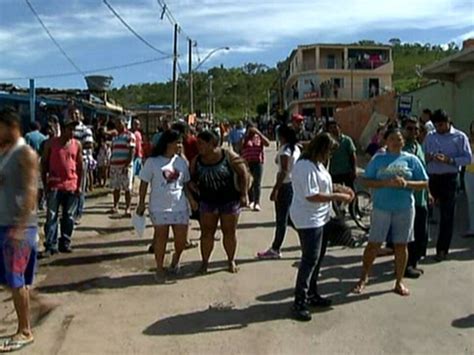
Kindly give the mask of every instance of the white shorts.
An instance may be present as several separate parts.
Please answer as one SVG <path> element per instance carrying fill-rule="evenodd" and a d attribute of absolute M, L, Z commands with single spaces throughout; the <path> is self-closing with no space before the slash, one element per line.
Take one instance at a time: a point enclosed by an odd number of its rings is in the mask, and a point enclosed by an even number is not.
<path fill-rule="evenodd" d="M 150 211 L 150 218 L 154 226 L 173 225 L 189 225 L 189 212 L 187 209 L 186 211 L 170 212 L 156 212 Z"/>
<path fill-rule="evenodd" d="M 369 242 L 378 243 L 382 243 L 386 241 L 389 241 L 395 244 L 406 244 L 414 240 L 414 230 L 415 208 L 413 207 L 405 210 L 394 212 L 385 211 L 378 209 L 373 209 L 371 219 L 371 223 L 369 237 Z"/>
<path fill-rule="evenodd" d="M 130 166 L 126 168 L 120 167 L 113 167 L 113 165 L 110 169 L 110 188 L 116 190 L 131 191 L 133 182 L 132 167 Z"/>

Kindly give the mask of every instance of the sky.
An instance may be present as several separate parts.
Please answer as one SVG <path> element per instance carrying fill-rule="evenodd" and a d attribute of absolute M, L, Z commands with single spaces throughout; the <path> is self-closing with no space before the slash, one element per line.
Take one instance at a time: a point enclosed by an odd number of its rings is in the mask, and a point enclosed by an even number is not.
<path fill-rule="evenodd" d="M 167 0 L 167 7 L 182 29 L 179 36 L 179 62 L 183 72 L 187 71 L 187 37 L 191 38 L 198 43 L 194 53 L 195 67 L 211 50 L 228 46 L 230 50 L 218 50 L 201 66 L 200 71 L 221 65 L 227 67 L 240 66 L 249 62 L 263 63 L 271 67 L 288 56 L 297 45 L 315 43 L 350 43 L 365 39 L 386 43 L 391 38 L 399 38 L 404 42 L 443 44 L 454 41 L 460 45 L 465 38 L 474 37 L 474 0 L 468 0 L 285 0 L 241 0 L 237 1 L 219 0 Z M 166 81 L 171 79 L 172 71 L 173 26 L 167 18 L 160 19 L 162 11 L 158 0 L 106 0 L 135 31 L 161 52 L 151 49 L 126 29 L 101 0 L 29 0 L 55 39 L 81 71 L 113 76 L 113 87 L 137 83 Z M 50 39 L 24 0 L 0 0 L 0 81 L 26 87 L 29 81 L 25 78 L 66 73 L 75 73 L 68 76 L 36 79 L 37 87 L 86 88 L 84 78 L 63 55 Z M 163 58 L 167 59 L 115 70 L 96 70 L 103 68 Z"/>

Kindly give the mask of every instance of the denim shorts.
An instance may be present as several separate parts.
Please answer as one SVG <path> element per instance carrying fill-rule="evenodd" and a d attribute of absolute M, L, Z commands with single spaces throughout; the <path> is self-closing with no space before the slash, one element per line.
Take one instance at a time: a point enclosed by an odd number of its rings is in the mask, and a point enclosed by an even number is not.
<path fill-rule="evenodd" d="M 38 231 L 37 227 L 27 227 L 24 234 L 23 238 L 19 240 L 14 239 L 9 236 L 12 226 L 0 226 L 0 284 L 5 285 L 11 288 L 21 288 L 27 285 L 32 285 L 37 261 L 37 237 Z"/>
<path fill-rule="evenodd" d="M 189 212 L 187 209 L 186 211 L 170 212 L 156 212 L 150 211 L 150 218 L 154 226 L 160 226 L 183 225 L 189 225 Z"/>
<path fill-rule="evenodd" d="M 227 215 L 236 215 L 240 214 L 241 210 L 240 205 L 240 201 L 230 201 L 232 202 L 217 204 L 219 203 L 209 203 L 201 201 L 200 204 L 200 212 L 203 213 L 215 214 L 222 215 L 222 214 Z"/>
<path fill-rule="evenodd" d="M 406 244 L 414 240 L 414 230 L 415 208 L 411 206 L 411 208 L 404 210 L 393 212 L 376 209 L 372 210 L 371 223 L 369 237 L 369 242 L 377 243 L 381 243 L 385 242 L 390 231 L 390 240 L 395 244 Z"/>

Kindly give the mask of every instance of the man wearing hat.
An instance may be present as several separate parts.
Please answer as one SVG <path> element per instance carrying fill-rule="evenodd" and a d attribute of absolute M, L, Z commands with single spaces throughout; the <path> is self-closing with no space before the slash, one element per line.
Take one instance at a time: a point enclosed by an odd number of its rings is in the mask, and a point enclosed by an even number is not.
<path fill-rule="evenodd" d="M 304 145 L 308 143 L 313 138 L 311 132 L 309 132 L 305 130 L 304 121 L 304 116 L 298 113 L 294 113 L 291 118 L 292 124 L 292 126 L 296 132 L 298 140 L 300 144 Z"/>
<path fill-rule="evenodd" d="M 113 207 L 108 213 L 117 215 L 121 190 L 125 192 L 126 205 L 125 212 L 125 217 L 131 217 L 130 209 L 131 205 L 131 194 L 133 183 L 133 161 L 136 144 L 136 140 L 134 134 L 127 130 L 128 119 L 124 116 L 119 116 L 115 123 L 118 134 L 112 141 L 112 153 L 110 161 L 110 186 L 113 190 Z"/>
<path fill-rule="evenodd" d="M 82 147 L 80 142 L 74 138 L 74 132 L 78 122 L 68 117 L 64 119 L 60 136 L 49 139 L 45 144 L 41 161 L 42 165 L 42 179 L 46 194 L 47 204 L 47 213 L 45 227 L 45 250 L 41 257 L 48 257 L 58 252 L 67 253 L 72 252 L 71 246 L 71 240 L 74 228 L 74 215 L 76 211 L 78 202 L 78 197 L 81 192 L 81 181 L 83 173 L 83 166 Z M 62 210 L 61 227 L 58 241 L 58 229 L 59 211 L 60 207 Z"/>

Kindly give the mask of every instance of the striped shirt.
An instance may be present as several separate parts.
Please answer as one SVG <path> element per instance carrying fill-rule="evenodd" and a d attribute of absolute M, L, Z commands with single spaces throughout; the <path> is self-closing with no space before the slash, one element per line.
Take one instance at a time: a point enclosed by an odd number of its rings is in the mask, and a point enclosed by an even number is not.
<path fill-rule="evenodd" d="M 259 135 L 255 134 L 253 137 L 244 140 L 242 151 L 242 156 L 247 162 L 252 163 L 264 163 L 264 149 L 262 140 Z"/>
<path fill-rule="evenodd" d="M 128 131 L 124 131 L 117 136 L 112 140 L 112 153 L 110 161 L 111 166 L 124 167 L 128 162 L 131 166 L 132 162 L 130 160 L 130 150 L 134 152 L 136 144 L 135 138 L 134 134 Z"/>

